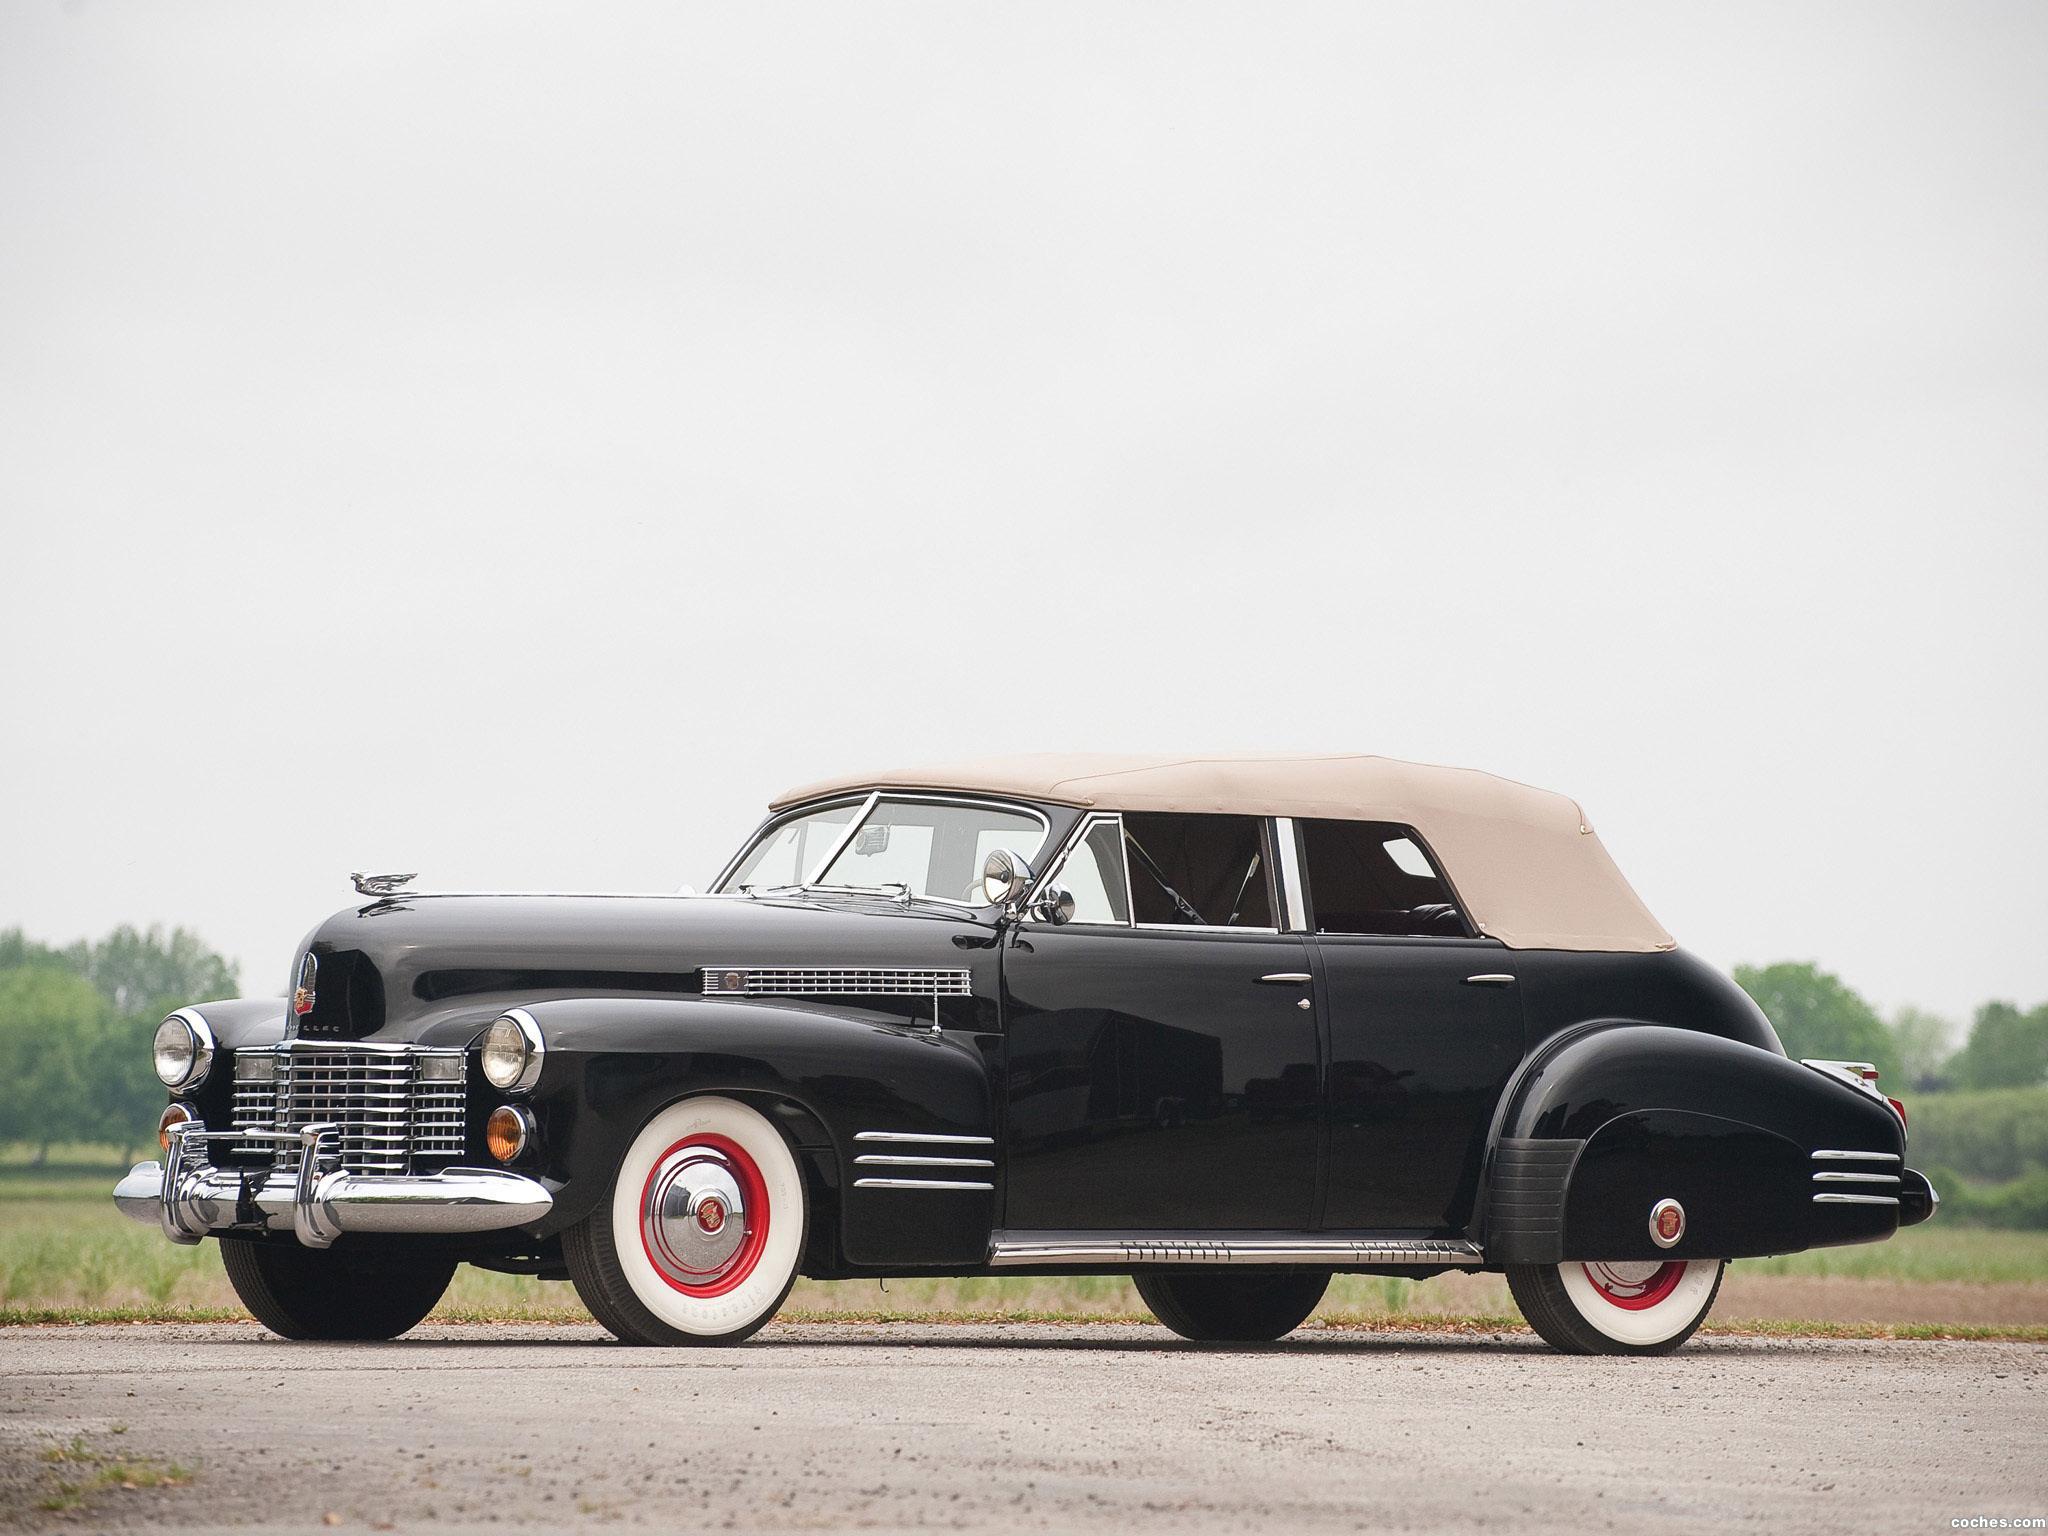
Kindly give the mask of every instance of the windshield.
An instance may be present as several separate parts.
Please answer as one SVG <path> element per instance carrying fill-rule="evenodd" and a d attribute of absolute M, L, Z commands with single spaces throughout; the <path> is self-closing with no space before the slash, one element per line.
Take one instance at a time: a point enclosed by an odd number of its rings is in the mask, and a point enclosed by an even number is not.
<path fill-rule="evenodd" d="M 833 850 L 864 802 L 858 800 L 813 811 L 770 828 L 744 856 L 723 888 L 736 891 L 749 886 L 762 888 L 799 885 L 807 881 L 823 859 Z"/>
<path fill-rule="evenodd" d="M 876 889 L 959 904 L 982 905 L 981 870 L 990 852 L 1005 847 L 1028 861 L 1036 856 L 1048 830 L 1039 815 L 1020 809 L 946 801 L 878 797 L 868 802 L 849 838 L 847 828 L 864 806 L 855 804 L 822 808 L 773 827 L 740 862 L 724 889 L 797 885 Z M 819 873 L 817 865 L 830 854 L 830 864 Z"/>

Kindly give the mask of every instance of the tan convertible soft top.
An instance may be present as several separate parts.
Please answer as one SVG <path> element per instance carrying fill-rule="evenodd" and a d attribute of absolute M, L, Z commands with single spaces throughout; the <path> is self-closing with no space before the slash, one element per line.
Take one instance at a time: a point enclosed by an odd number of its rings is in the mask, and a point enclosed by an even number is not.
<path fill-rule="evenodd" d="M 1646 952 L 1674 948 L 1674 941 L 1637 898 L 1572 799 L 1474 770 L 1419 764 L 1370 755 L 1149 757 L 1090 754 L 1036 754 L 836 778 L 789 791 L 772 802 L 775 809 L 850 790 L 902 789 L 974 792 L 1100 809 L 1387 821 L 1414 827 L 1439 858 L 1478 930 L 1516 948 Z"/>

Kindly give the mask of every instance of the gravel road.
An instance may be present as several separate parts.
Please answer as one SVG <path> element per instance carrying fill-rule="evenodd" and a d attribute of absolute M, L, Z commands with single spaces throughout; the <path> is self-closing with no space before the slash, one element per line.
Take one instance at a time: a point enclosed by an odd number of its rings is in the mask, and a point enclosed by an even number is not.
<path fill-rule="evenodd" d="M 2048 1516 L 2048 1347 L 2019 1345 L 1706 1339 L 1665 1360 L 1575 1360 L 1548 1354 L 1528 1338 L 1315 1332 L 1257 1350 L 1198 1348 L 1138 1325 L 991 1327 L 807 1325 L 773 1328 L 740 1350 L 633 1351 L 588 1328 L 437 1327 L 390 1345 L 282 1345 L 251 1325 L 0 1329 L 0 1523 L 48 1529 L 231 1528 L 243 1531 L 585 1529 L 1143 1529 L 1639 1531 L 1949 1531 L 1954 1518 Z M 172 1460 L 197 1468 L 183 1486 L 145 1486 Z"/>

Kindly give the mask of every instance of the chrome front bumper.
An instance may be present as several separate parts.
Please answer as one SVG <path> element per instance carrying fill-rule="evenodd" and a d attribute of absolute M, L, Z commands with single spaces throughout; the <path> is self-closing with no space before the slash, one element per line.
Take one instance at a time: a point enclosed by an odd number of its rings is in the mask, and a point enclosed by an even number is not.
<path fill-rule="evenodd" d="M 207 1131 L 191 1123 L 173 1129 L 166 1163 L 138 1163 L 114 1188 L 116 1207 L 135 1220 L 159 1224 L 170 1241 L 192 1245 L 213 1231 L 267 1229 L 294 1232 L 303 1245 L 325 1249 L 343 1232 L 420 1233 L 469 1233 L 525 1226 L 548 1214 L 554 1201 L 549 1189 L 533 1178 L 501 1169 L 454 1168 L 421 1175 L 362 1175 L 338 1168 L 339 1127 L 329 1124 L 309 1125 L 295 1132 Z M 301 1150 L 296 1171 L 220 1169 L 206 1160 L 207 1142 L 295 1142 Z"/>

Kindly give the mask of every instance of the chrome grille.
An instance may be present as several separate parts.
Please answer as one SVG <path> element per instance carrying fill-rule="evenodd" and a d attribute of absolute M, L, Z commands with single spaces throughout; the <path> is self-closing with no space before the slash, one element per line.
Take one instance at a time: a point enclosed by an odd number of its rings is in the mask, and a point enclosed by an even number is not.
<path fill-rule="evenodd" d="M 971 973 L 964 969 L 887 968 L 705 967 L 701 972 L 704 992 L 709 995 L 747 995 L 822 996 L 871 995 L 928 997 L 971 995 Z"/>
<path fill-rule="evenodd" d="M 460 1050 L 398 1050 L 324 1045 L 316 1049 L 286 1046 L 271 1052 L 277 1062 L 275 1082 L 237 1082 L 233 1103 L 233 1126 L 245 1130 L 296 1131 L 311 1123 L 328 1122 L 340 1127 L 341 1166 L 350 1173 L 401 1174 L 412 1170 L 417 1161 L 459 1159 L 465 1144 L 464 1079 L 466 1060 Z M 427 1059 L 452 1063 L 453 1077 L 421 1078 L 421 1063 Z M 296 1167 L 297 1145 L 277 1145 L 272 1155 L 278 1168 Z M 255 1153 L 258 1147 L 243 1143 L 234 1150 Z"/>

